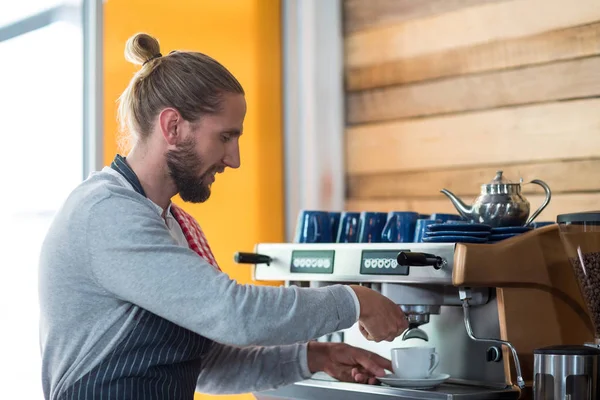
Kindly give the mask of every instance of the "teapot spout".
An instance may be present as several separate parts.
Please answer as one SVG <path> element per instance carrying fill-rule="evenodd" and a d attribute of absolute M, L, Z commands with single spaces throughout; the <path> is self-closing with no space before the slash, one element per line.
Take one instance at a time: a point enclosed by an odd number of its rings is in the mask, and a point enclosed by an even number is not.
<path fill-rule="evenodd" d="M 467 206 L 464 202 L 451 192 L 445 188 L 440 191 L 449 198 L 453 204 L 460 215 L 464 218 L 468 220 L 472 220 L 473 210 L 473 206 Z"/>

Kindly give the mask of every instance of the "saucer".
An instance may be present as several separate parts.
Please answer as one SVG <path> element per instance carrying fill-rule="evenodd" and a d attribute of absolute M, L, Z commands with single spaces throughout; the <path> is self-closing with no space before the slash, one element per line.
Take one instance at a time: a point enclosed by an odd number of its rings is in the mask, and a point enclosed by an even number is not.
<path fill-rule="evenodd" d="M 491 226 L 485 224 L 469 223 L 450 223 L 432 224 L 427 226 L 427 231 L 485 231 L 489 232 L 491 230 Z"/>
<path fill-rule="evenodd" d="M 491 229 L 491 233 L 494 234 L 500 234 L 519 233 L 524 233 L 533 230 L 533 228 L 532 227 L 512 226 L 510 227 L 495 227 Z"/>
<path fill-rule="evenodd" d="M 425 232 L 424 237 L 447 236 L 459 236 L 480 237 L 485 237 L 489 236 L 489 231 L 466 231 L 440 230 L 438 231 L 429 231 Z"/>
<path fill-rule="evenodd" d="M 483 238 L 470 236 L 461 236 L 451 235 L 453 236 L 447 235 L 449 236 L 429 236 L 423 237 L 422 241 L 426 243 L 485 243 L 489 240 L 487 237 Z"/>
<path fill-rule="evenodd" d="M 421 389 L 430 389 L 441 384 L 450 378 L 449 374 L 436 373 L 438 374 L 432 374 L 429 378 L 413 379 L 401 378 L 397 377 L 393 374 L 388 374 L 383 377 L 376 378 L 381 382 L 386 384 L 390 386 L 402 388 Z"/>

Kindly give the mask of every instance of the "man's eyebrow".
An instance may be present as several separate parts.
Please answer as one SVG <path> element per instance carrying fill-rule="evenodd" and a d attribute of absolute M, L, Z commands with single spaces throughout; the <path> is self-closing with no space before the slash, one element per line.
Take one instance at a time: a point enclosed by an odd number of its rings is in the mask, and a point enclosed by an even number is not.
<path fill-rule="evenodd" d="M 222 131 L 222 133 L 229 134 L 236 136 L 238 136 L 242 135 L 242 131 L 241 130 L 236 128 L 231 128 L 233 129 L 229 129 Z"/>

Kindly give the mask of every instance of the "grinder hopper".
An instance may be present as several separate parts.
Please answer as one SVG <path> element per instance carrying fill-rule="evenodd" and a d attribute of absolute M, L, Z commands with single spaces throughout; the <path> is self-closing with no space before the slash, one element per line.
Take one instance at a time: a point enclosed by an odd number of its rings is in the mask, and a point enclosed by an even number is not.
<path fill-rule="evenodd" d="M 600 347 L 600 211 L 591 211 L 558 215 L 557 220 L 559 227 L 561 240 L 571 264 L 594 328 L 594 347 Z"/>

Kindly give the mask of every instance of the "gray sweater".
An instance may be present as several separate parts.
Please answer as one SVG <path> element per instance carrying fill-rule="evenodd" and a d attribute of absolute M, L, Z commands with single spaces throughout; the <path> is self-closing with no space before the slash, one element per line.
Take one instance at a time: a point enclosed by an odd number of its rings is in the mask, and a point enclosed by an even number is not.
<path fill-rule="evenodd" d="M 41 320 L 40 325 L 43 388 L 46 399 L 130 399 L 192 399 L 194 389 L 207 393 L 239 393 L 263 390 L 289 384 L 309 377 L 306 355 L 306 341 L 352 326 L 357 320 L 356 300 L 346 286 L 338 285 L 315 289 L 242 285 L 215 269 L 190 249 L 177 244 L 151 201 L 120 182 L 106 171 L 93 174 L 73 191 L 55 217 L 41 249 L 39 284 Z"/>

